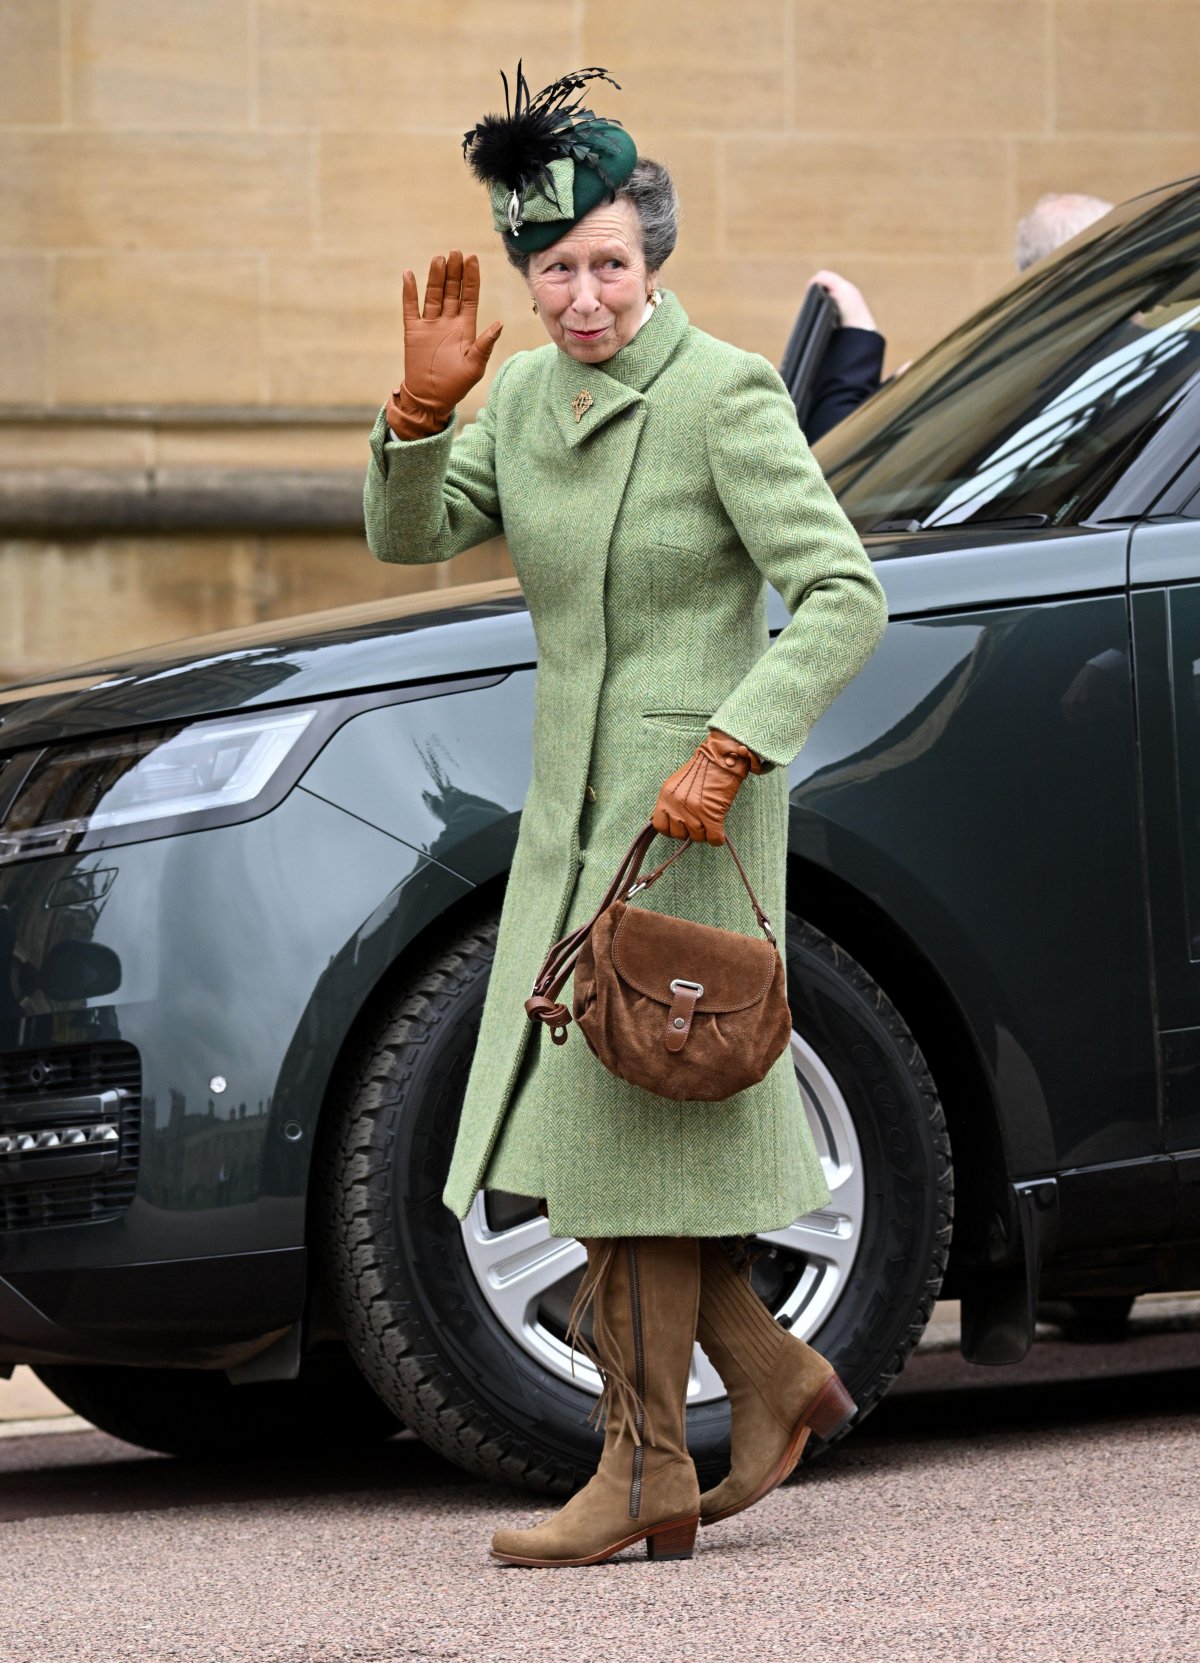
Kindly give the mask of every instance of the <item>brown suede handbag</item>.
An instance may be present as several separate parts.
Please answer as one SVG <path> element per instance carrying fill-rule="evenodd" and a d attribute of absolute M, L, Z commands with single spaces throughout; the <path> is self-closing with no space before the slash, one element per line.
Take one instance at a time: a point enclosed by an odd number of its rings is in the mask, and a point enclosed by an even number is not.
<path fill-rule="evenodd" d="M 720 1101 L 760 1081 L 789 1044 L 792 1026 L 785 990 L 785 972 L 772 927 L 761 908 L 731 841 L 727 841 L 765 940 L 633 907 L 628 902 L 652 885 L 690 845 L 690 839 L 644 879 L 638 876 L 656 831 L 649 823 L 632 843 L 593 918 L 552 947 L 524 1006 L 531 1020 L 547 1024 L 554 1044 L 565 1043 L 571 1015 L 555 998 L 574 969 L 573 1015 L 593 1053 L 611 1073 L 654 1094 L 678 1101 Z"/>

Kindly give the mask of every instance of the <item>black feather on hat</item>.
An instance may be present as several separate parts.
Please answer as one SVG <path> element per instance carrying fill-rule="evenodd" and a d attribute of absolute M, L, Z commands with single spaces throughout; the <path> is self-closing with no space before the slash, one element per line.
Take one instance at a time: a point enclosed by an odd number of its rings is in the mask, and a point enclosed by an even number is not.
<path fill-rule="evenodd" d="M 583 105 L 583 93 L 589 82 L 605 81 L 620 91 L 619 84 L 602 67 L 586 67 L 560 78 L 532 96 L 520 62 L 516 76 L 515 98 L 511 96 L 508 78 L 501 71 L 506 97 L 506 113 L 488 115 L 464 135 L 463 152 L 477 179 L 494 190 L 501 186 L 509 195 L 509 234 L 515 240 L 523 223 L 526 198 L 532 191 L 545 197 L 558 209 L 563 221 L 571 222 L 577 217 L 572 202 L 561 202 L 550 171 L 551 163 L 568 159 L 592 172 L 607 193 L 614 194 L 629 168 L 613 164 L 624 161 L 626 148 L 637 158 L 629 142 L 614 152 L 613 131 L 622 125 L 611 118 L 601 118 Z"/>

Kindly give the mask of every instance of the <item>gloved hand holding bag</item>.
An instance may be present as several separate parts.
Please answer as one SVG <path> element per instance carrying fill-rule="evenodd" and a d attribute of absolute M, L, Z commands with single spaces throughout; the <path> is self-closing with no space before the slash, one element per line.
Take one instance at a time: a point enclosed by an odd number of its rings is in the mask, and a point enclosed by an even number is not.
<path fill-rule="evenodd" d="M 724 820 L 738 789 L 749 772 L 762 773 L 762 761 L 751 749 L 720 730 L 713 729 L 688 761 L 663 783 L 651 818 L 654 829 L 662 835 L 718 844 L 725 842 Z"/>

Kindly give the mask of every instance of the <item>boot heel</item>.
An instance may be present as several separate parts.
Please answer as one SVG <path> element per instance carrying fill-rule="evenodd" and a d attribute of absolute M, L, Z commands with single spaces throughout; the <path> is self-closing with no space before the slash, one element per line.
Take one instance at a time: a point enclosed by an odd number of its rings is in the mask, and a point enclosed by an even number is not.
<path fill-rule="evenodd" d="M 683 1560 L 692 1558 L 699 1519 L 698 1517 L 668 1525 L 652 1531 L 647 1536 L 648 1557 L 652 1560 Z"/>
<path fill-rule="evenodd" d="M 807 1420 L 808 1427 L 815 1436 L 825 1441 L 835 1436 L 856 1414 L 857 1406 L 839 1377 L 834 1373 L 820 1391 L 810 1410 Z"/>

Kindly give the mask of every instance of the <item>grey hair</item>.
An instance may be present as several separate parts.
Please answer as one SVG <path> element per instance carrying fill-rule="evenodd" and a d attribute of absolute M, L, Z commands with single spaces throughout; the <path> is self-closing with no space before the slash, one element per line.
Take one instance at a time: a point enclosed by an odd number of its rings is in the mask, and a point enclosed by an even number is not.
<path fill-rule="evenodd" d="M 679 204 L 677 191 L 670 173 L 663 164 L 643 156 L 637 162 L 628 180 L 618 188 L 615 200 L 630 202 L 636 210 L 641 228 L 642 250 L 649 273 L 657 273 L 675 249 L 677 237 Z M 505 239 L 505 250 L 510 263 L 526 276 L 532 257 L 531 253 L 513 249 Z"/>
<path fill-rule="evenodd" d="M 1020 273 L 1077 235 L 1113 209 L 1112 203 L 1093 196 L 1067 193 L 1047 193 L 1040 197 L 1032 210 L 1018 222 L 1015 252 L 1017 269 Z"/>

